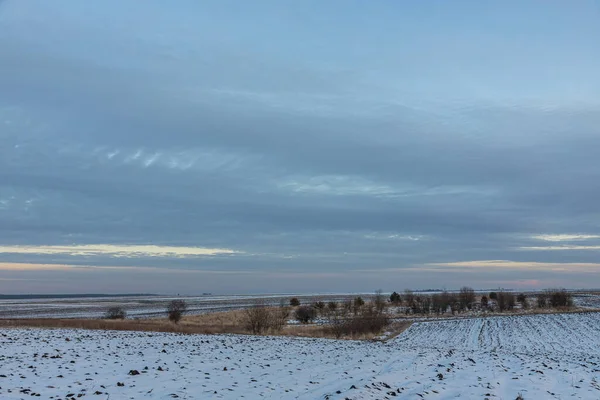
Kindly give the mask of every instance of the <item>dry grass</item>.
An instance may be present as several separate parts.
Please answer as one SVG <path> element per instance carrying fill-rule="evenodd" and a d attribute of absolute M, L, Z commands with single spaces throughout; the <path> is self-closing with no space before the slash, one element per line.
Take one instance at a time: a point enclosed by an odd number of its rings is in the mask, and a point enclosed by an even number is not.
<path fill-rule="evenodd" d="M 396 321 L 391 324 L 390 325 L 387 330 L 389 333 L 383 340 L 383 341 L 387 341 L 392 339 L 398 336 L 408 329 L 413 323 L 412 321 Z"/>
<path fill-rule="evenodd" d="M 143 331 L 191 334 L 249 334 L 245 327 L 246 310 L 235 310 L 233 311 L 221 312 L 188 316 L 184 316 L 178 324 L 171 323 L 167 318 L 157 319 L 127 319 L 123 320 L 91 319 L 15 319 L 0 320 L 0 327 L 66 328 L 102 330 Z M 324 338 L 335 338 L 327 325 L 310 325 L 286 325 L 281 332 L 272 333 L 273 335 L 299 337 Z M 358 335 L 341 337 L 342 339 L 365 340 L 372 340 L 378 335 L 370 333 Z M 403 325 L 410 326 L 409 322 L 398 322 L 391 325 Z"/>
<path fill-rule="evenodd" d="M 0 320 L 0 327 L 30 327 L 53 328 L 68 328 L 102 330 L 146 331 L 176 333 L 197 334 L 236 333 L 241 334 L 246 333 L 241 322 L 242 311 L 233 311 L 224 313 L 218 313 L 184 317 L 179 324 L 173 324 L 167 319 L 135 319 L 117 320 L 95 319 L 18 319 Z"/>

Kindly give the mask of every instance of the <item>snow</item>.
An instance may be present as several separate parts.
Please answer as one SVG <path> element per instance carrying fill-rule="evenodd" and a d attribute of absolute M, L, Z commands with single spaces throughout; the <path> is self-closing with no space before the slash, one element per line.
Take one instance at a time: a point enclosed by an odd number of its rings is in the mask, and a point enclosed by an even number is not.
<path fill-rule="evenodd" d="M 261 294 L 259 295 L 222 295 L 188 296 L 175 297 L 171 296 L 133 296 L 121 297 L 117 296 L 90 298 L 77 298 L 57 299 L 53 298 L 45 299 L 0 299 L 0 318 L 101 318 L 110 306 L 119 306 L 124 308 L 130 317 L 141 318 L 151 318 L 165 315 L 165 310 L 168 302 L 174 299 L 182 299 L 186 301 L 188 314 L 199 314 L 248 308 L 260 303 L 278 306 L 282 302 L 287 305 L 291 297 L 298 297 L 303 304 L 309 304 L 318 300 L 339 302 L 351 298 L 349 294 L 312 294 L 294 295 L 272 294 Z"/>
<path fill-rule="evenodd" d="M 183 335 L 135 332 L 23 329 L 0 330 L 0 399 L 26 399 L 37 393 L 42 398 L 64 399 L 69 394 L 86 398 L 115 399 L 381 399 L 389 398 L 425 399 L 515 399 L 519 393 L 526 399 L 599 399 L 600 393 L 600 313 L 494 317 L 415 323 L 401 335 L 387 343 L 230 335 Z M 139 371 L 140 375 L 128 375 L 131 370 Z"/>

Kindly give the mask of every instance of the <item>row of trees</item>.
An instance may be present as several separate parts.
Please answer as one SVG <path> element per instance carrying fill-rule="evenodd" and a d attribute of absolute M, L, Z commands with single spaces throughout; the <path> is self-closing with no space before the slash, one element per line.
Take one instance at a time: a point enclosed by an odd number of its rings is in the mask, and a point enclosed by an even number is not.
<path fill-rule="evenodd" d="M 549 289 L 534 295 L 535 303 L 530 303 L 528 296 L 524 293 L 516 294 L 505 291 L 491 292 L 478 297 L 473 289 L 465 286 L 457 292 L 443 292 L 431 294 L 416 294 L 408 289 L 403 296 L 394 291 L 387 300 L 380 290 L 367 302 L 360 296 L 339 303 L 334 301 L 327 302 L 317 301 L 308 305 L 301 305 L 298 298 L 290 298 L 289 307 L 282 304 L 278 307 L 268 306 L 262 303 L 245 310 L 245 326 L 248 331 L 258 334 L 270 331 L 281 331 L 291 316 L 301 323 L 306 324 L 313 322 L 319 316 L 327 320 L 333 328 L 344 332 L 365 329 L 372 331 L 380 329 L 389 322 L 385 312 L 386 307 L 391 304 L 398 307 L 403 307 L 406 314 L 444 314 L 449 312 L 453 314 L 475 309 L 484 310 L 493 310 L 501 312 L 512 310 L 519 304 L 523 310 L 535 305 L 538 308 L 565 308 L 573 306 L 572 294 L 563 289 Z M 166 306 L 166 313 L 170 321 L 177 325 L 187 310 L 187 303 L 181 299 L 174 299 Z M 126 319 L 127 313 L 121 306 L 115 306 L 108 309 L 104 317 L 108 319 Z"/>
<path fill-rule="evenodd" d="M 406 290 L 403 297 L 395 291 L 390 295 L 389 302 L 396 306 L 404 306 L 405 313 L 422 314 L 432 313 L 443 314 L 449 311 L 453 314 L 475 309 L 484 310 L 493 310 L 501 312 L 512 310 L 519 304 L 521 309 L 528 309 L 531 305 L 528 296 L 524 293 L 516 294 L 506 291 L 491 292 L 487 295 L 482 295 L 478 297 L 473 289 L 469 287 L 463 287 L 457 292 L 449 292 L 445 291 L 431 295 L 423 294 L 417 294 Z M 573 306 L 572 295 L 564 289 L 548 289 L 534 295 L 535 305 L 539 308 L 564 308 Z"/>
<path fill-rule="evenodd" d="M 360 295 L 352 299 L 348 299 L 340 303 L 333 301 L 326 303 L 322 301 L 317 301 L 307 305 L 301 305 L 300 301 L 295 297 L 289 300 L 290 306 L 296 308 L 295 317 L 301 322 L 307 318 L 303 318 L 304 315 L 310 315 L 308 322 L 319 316 L 328 317 L 332 314 L 339 313 L 345 314 L 350 313 L 355 315 L 359 314 L 361 310 L 367 303 Z M 387 305 L 386 300 L 381 291 L 377 291 L 370 302 L 375 309 L 379 312 L 383 312 Z"/>

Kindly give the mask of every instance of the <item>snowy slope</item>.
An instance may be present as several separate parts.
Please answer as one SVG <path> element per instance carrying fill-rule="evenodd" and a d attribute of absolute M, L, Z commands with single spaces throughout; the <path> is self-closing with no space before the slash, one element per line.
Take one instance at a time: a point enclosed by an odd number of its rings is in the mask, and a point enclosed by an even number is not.
<path fill-rule="evenodd" d="M 514 399 L 520 393 L 527 399 L 600 399 L 600 314 L 580 314 L 528 316 L 417 323 L 395 340 L 385 343 L 242 336 L 189 336 L 166 334 L 63 330 L 14 329 L 0 331 L 0 399 L 24 399 L 40 393 L 40 398 L 64 399 L 68 394 L 95 399 L 347 399 L 421 398 Z M 138 371 L 140 375 L 129 375 L 132 370 Z"/>

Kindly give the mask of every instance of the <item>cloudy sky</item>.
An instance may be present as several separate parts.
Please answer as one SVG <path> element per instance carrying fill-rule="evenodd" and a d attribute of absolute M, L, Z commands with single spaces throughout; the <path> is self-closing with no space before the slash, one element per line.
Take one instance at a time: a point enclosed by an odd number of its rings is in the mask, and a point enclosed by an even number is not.
<path fill-rule="evenodd" d="M 0 293 L 112 292 L 199 293 L 361 291 L 472 286 L 481 288 L 600 287 L 600 3 L 596 1 L 331 1 L 138 0 L 5 0 L 0 2 Z"/>

